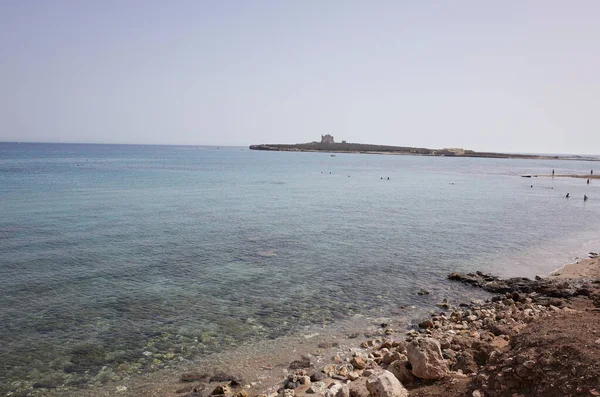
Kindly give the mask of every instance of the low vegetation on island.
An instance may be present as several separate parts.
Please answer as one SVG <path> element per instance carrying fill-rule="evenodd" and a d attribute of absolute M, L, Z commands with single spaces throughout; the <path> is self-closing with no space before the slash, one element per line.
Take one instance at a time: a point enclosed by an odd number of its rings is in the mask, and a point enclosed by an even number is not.
<path fill-rule="evenodd" d="M 491 152 L 479 152 L 471 150 L 459 148 L 450 148 L 434 149 L 418 147 L 398 146 L 367 144 L 361 143 L 335 142 L 332 135 L 322 135 L 320 142 L 315 141 L 308 143 L 286 144 L 264 144 L 252 145 L 248 148 L 252 150 L 275 151 L 312 152 L 343 153 L 388 154 L 401 155 L 440 156 L 453 157 L 470 157 L 493 158 L 541 159 L 558 159 L 581 160 L 600 160 L 594 157 L 572 156 L 545 155 L 531 154 L 515 154 Z"/>

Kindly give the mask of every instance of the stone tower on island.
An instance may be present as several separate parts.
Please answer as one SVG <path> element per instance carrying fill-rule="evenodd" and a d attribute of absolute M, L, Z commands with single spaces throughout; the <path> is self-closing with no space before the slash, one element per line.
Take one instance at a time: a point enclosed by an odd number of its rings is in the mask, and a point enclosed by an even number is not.
<path fill-rule="evenodd" d="M 324 135 L 321 135 L 321 143 L 328 144 L 332 144 L 336 142 L 334 142 L 334 138 L 332 135 L 328 134 Z"/>

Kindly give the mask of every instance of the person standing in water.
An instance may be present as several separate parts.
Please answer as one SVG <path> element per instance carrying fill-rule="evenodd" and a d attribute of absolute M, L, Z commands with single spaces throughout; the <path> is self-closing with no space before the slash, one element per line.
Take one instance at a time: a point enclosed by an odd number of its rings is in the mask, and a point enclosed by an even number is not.
<path fill-rule="evenodd" d="M 553 168 L 552 173 L 553 178 L 555 174 L 555 170 Z"/>
<path fill-rule="evenodd" d="M 584 202 L 588 200 L 588 196 L 586 195 L 584 195 Z"/>

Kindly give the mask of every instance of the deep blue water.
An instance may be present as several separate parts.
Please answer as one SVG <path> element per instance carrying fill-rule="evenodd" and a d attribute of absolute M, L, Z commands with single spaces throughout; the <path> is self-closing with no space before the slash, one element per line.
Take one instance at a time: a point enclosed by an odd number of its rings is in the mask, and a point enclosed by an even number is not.
<path fill-rule="evenodd" d="M 519 174 L 585 173 L 599 163 L 576 161 L 516 160 L 343 154 L 262 152 L 226 147 L 29 144 L 0 143 L 0 391 L 31 384 L 50 376 L 63 376 L 66 383 L 89 381 L 106 365 L 127 374 L 160 366 L 166 361 L 223 348 L 254 339 L 274 338 L 306 325 L 316 325 L 399 304 L 420 304 L 414 292 L 423 287 L 446 293 L 444 277 L 449 271 L 481 269 L 508 276 L 547 273 L 600 242 L 600 182 L 566 178 L 520 178 Z"/>

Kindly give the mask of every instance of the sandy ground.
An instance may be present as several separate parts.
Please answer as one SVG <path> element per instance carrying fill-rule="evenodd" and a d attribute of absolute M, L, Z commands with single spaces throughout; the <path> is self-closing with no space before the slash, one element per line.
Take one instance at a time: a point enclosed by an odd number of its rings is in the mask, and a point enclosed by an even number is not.
<path fill-rule="evenodd" d="M 551 274 L 551 277 L 566 278 L 600 278 L 600 257 L 594 257 L 596 258 L 581 259 L 574 263 L 565 265 L 564 267 Z"/>

